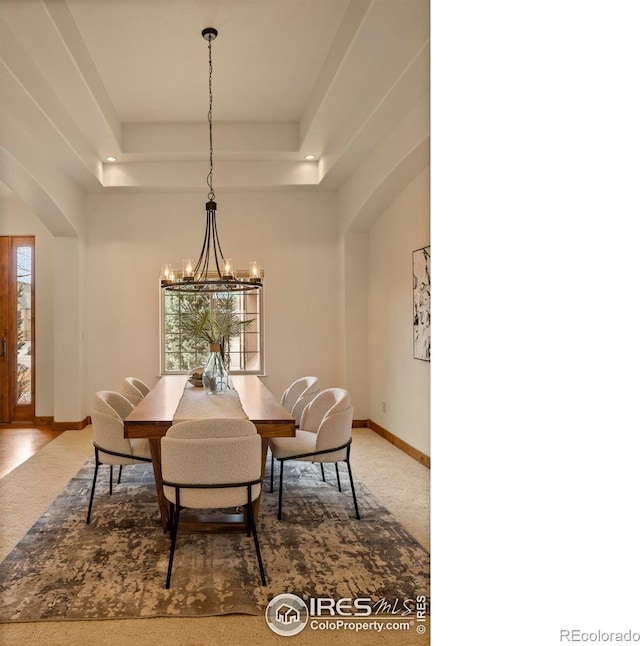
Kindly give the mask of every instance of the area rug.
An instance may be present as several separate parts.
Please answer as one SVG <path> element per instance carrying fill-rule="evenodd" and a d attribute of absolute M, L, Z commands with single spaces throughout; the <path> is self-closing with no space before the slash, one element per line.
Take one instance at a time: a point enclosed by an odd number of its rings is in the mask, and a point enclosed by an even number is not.
<path fill-rule="evenodd" d="M 375 607 L 393 612 L 423 595 L 429 597 L 429 555 L 362 484 L 355 482 L 361 518 L 356 521 L 346 473 L 341 494 L 335 484 L 335 469 L 327 469 L 327 482 L 322 482 L 318 465 L 294 462 L 287 465 L 282 521 L 277 521 L 277 492 L 263 491 L 258 529 L 268 586 L 261 586 L 253 541 L 244 534 L 179 534 L 170 590 L 164 588 L 169 552 L 169 537 L 161 528 L 151 465 L 125 466 L 121 483 L 108 495 L 108 468 L 101 467 L 90 525 L 85 522 L 94 463 L 90 460 L 0 565 L 0 618 L 1 622 L 208 616 L 236 613 L 262 615 L 270 599 L 281 593 L 293 593 L 303 598 L 368 598 Z"/>

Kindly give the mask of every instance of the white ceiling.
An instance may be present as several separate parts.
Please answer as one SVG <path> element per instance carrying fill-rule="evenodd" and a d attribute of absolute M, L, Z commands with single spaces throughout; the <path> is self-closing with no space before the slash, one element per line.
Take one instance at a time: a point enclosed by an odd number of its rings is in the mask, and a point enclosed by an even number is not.
<path fill-rule="evenodd" d="M 205 185 L 208 155 L 208 50 L 200 31 L 209 25 L 220 31 L 213 45 L 214 142 L 216 166 L 214 184 L 237 188 L 294 186 L 337 188 L 398 123 L 419 106 L 428 127 L 429 23 L 428 0 L 2 0 L 2 142 L 5 148 L 22 147 L 30 140 L 84 191 L 110 188 L 191 190 Z M 119 157 L 115 164 L 105 162 L 107 154 Z M 312 162 L 303 159 L 308 152 L 320 159 Z"/>
<path fill-rule="evenodd" d="M 208 47 L 201 35 L 202 29 L 209 26 L 218 28 L 219 36 L 213 43 L 215 119 L 227 121 L 287 121 L 300 119 L 312 89 L 344 14 L 349 0 L 279 0 L 275 2 L 226 0 L 210 2 L 175 0 L 115 2 L 91 2 L 80 0 L 68 0 L 67 4 L 120 119 L 125 122 L 168 121 L 199 121 L 206 119 L 208 108 Z"/>

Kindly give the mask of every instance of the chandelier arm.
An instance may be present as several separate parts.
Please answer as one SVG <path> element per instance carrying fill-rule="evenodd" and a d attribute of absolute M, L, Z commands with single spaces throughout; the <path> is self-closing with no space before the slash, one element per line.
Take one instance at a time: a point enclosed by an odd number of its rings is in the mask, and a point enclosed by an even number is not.
<path fill-rule="evenodd" d="M 217 248 L 219 252 L 220 257 L 223 263 L 225 262 L 225 258 L 223 253 L 219 239 L 218 232 L 217 223 L 215 223 L 214 230 L 213 229 L 214 237 L 214 246 L 218 245 L 217 246 Z"/>
<path fill-rule="evenodd" d="M 216 218 L 214 212 L 213 223 L 213 229 L 212 233 L 214 254 L 214 258 L 217 272 L 219 277 L 222 277 L 222 273 L 220 269 L 219 262 L 218 253 L 222 261 L 224 264 L 224 258 L 221 247 L 219 241 L 217 229 L 217 223 Z"/>
<path fill-rule="evenodd" d="M 205 254 L 203 258 L 203 263 L 199 278 L 201 280 L 206 280 L 208 275 L 208 262 L 210 250 L 210 222 L 209 213 L 207 213 L 207 220 L 205 234 L 205 238 L 206 250 Z"/>
<path fill-rule="evenodd" d="M 207 228 L 206 232 L 207 242 L 207 249 L 202 280 L 207 280 L 209 272 L 209 264 L 210 254 L 211 240 L 214 216 L 212 212 L 208 210 L 207 213 Z"/>
<path fill-rule="evenodd" d="M 209 240 L 210 236 L 209 227 L 209 217 L 207 217 L 204 240 L 199 257 L 194 269 L 194 275 L 198 280 L 203 274 L 206 279 L 206 268 L 209 251 Z"/>

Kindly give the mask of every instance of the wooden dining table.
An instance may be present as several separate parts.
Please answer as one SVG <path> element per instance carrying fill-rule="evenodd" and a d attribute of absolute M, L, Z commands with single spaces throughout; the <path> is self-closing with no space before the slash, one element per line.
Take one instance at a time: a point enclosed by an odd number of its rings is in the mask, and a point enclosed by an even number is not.
<path fill-rule="evenodd" d="M 164 375 L 124 420 L 124 437 L 129 438 L 146 438 L 149 442 L 162 525 L 166 532 L 169 527 L 169 504 L 163 493 L 161 465 L 161 439 L 172 425 L 175 413 L 190 375 Z M 295 420 L 257 376 L 232 376 L 233 387 L 238 394 L 243 409 L 250 421 L 254 423 L 262 440 L 262 479 L 264 476 L 269 439 L 273 437 L 295 437 Z M 190 516 L 187 512 L 180 524 L 180 531 L 235 531 L 244 523 L 239 514 L 207 516 L 201 514 Z M 259 517 L 260 497 L 253 504 L 254 516 Z"/>

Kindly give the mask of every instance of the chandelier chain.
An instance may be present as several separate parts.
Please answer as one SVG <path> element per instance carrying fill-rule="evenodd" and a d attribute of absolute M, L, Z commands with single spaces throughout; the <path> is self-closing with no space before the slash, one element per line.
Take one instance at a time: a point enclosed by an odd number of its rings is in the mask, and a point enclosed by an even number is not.
<path fill-rule="evenodd" d="M 209 110 L 208 114 L 209 136 L 209 172 L 207 180 L 209 191 L 208 200 L 215 200 L 215 192 L 213 188 L 213 138 L 212 134 L 213 128 L 213 117 L 212 108 L 213 104 L 212 87 L 212 76 L 213 72 L 212 57 L 212 42 L 210 39 L 208 43 L 209 55 Z"/>

